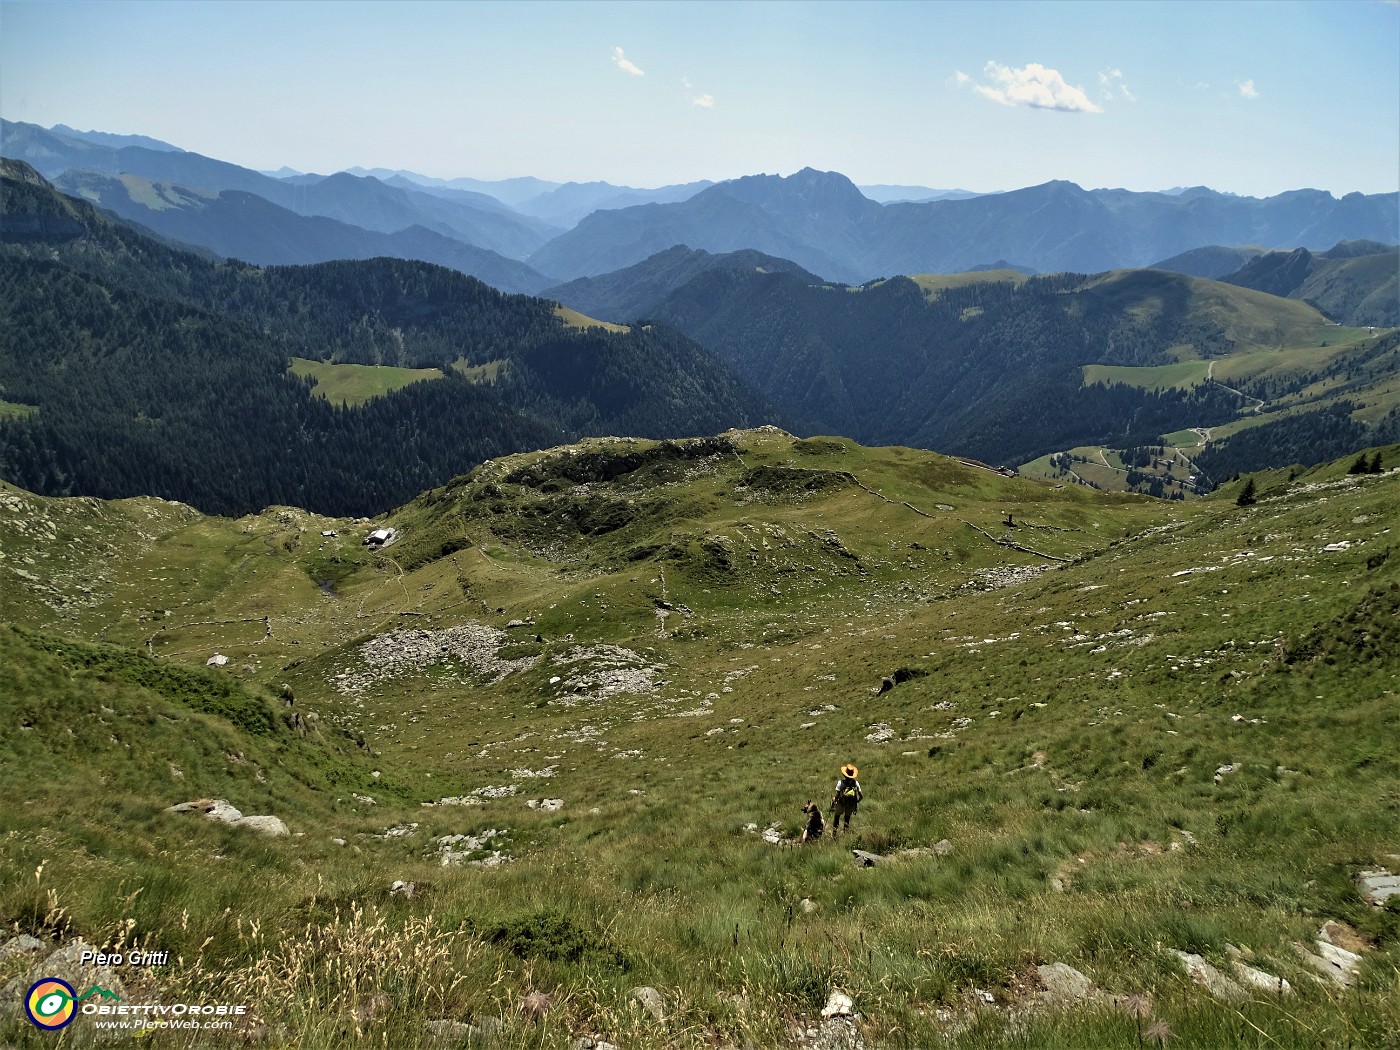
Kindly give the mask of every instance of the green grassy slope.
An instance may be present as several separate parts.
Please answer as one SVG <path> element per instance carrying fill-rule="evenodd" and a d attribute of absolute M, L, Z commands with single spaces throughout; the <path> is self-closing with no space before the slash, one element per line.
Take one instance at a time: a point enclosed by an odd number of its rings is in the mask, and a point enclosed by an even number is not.
<path fill-rule="evenodd" d="M 294 357 L 289 371 L 294 375 L 311 378 L 317 395 L 342 406 L 358 406 L 373 397 L 382 396 L 415 382 L 441 378 L 444 372 L 435 368 L 402 368 L 384 365 L 339 364 Z"/>
<path fill-rule="evenodd" d="M 1179 1047 L 1384 1045 L 1400 1027 L 1400 912 L 1364 906 L 1353 879 L 1400 853 L 1396 740 L 1400 563 L 1391 526 L 1400 474 L 1348 477 L 1345 462 L 1298 476 L 1259 475 L 1259 503 L 1238 509 L 1233 486 L 1188 505 L 1019 479 L 938 455 L 758 429 L 681 443 L 607 440 L 496 460 L 374 522 L 335 521 L 284 508 L 229 522 L 158 501 L 46 500 L 6 488 L 0 512 L 6 664 L 44 697 L 67 690 L 54 633 L 154 652 L 109 660 L 275 691 L 285 680 L 320 737 L 262 737 L 215 722 L 185 730 L 174 765 L 249 812 L 264 804 L 305 836 L 255 841 L 214 825 L 174 840 L 154 805 L 195 796 L 155 758 L 124 773 L 125 809 L 54 819 L 48 833 L 0 839 L 0 921 L 27 932 L 52 933 L 46 894 L 52 888 L 72 930 L 101 941 L 126 916 L 144 945 L 184 951 L 163 987 L 247 995 L 284 1040 L 327 1047 L 361 1035 L 396 1046 L 427 1045 L 424 1020 L 502 1018 L 504 1046 L 554 1047 L 595 1034 L 623 1047 L 796 1046 L 835 986 L 853 995 L 865 1046 L 1122 1046 L 1162 1021 Z M 792 851 L 762 841 L 761 829 L 799 830 L 804 799 L 825 800 L 844 761 L 858 764 L 867 796 L 847 837 Z M 1196 952 L 1228 970 L 1228 944 L 1296 987 L 1294 998 L 1218 1003 L 1185 977 L 1171 949 Z M 1313 983 L 1291 945 L 1312 940 L 1324 918 L 1346 921 L 1367 944 L 1358 986 L 1345 994 Z M 1067 962 L 1140 1011 L 1036 1009 L 1037 964 Z M 50 751 L 10 728 L 1 788 L 17 798 L 30 769 L 104 770 L 105 749 Z M 101 862 L 107 882 L 87 881 L 88 842 L 128 813 L 168 870 L 159 876 L 129 849 Z M 440 838 L 460 835 L 465 860 L 507 855 L 496 867 L 442 866 Z M 630 1000 L 634 985 L 658 987 L 668 1008 L 657 1021 Z M 867 869 L 852 864 L 850 847 L 891 855 L 948 844 Z M 189 720 L 217 717 L 142 695 L 129 703 Z M 388 523 L 400 536 L 376 554 L 359 544 L 362 531 Z M 217 757 L 235 746 L 269 778 L 266 787 Z M 537 1025 L 516 1004 L 535 989 L 554 1003 Z M 242 919 L 201 948 L 223 906 Z M 216 650 L 233 658 L 217 675 L 200 666 Z M 418 884 L 412 900 L 388 894 L 395 878 Z M 259 871 L 255 896 L 233 880 Z"/>
<path fill-rule="evenodd" d="M 1119 270 L 1090 278 L 1081 291 L 1102 306 L 1122 310 L 1148 324 L 1170 313 L 1186 313 L 1202 331 L 1222 333 L 1231 353 L 1260 349 L 1314 344 L 1335 326 L 1310 305 L 1206 279 L 1154 270 Z M 1181 344 L 1176 352 L 1180 358 L 1215 356 L 1188 342 Z"/>

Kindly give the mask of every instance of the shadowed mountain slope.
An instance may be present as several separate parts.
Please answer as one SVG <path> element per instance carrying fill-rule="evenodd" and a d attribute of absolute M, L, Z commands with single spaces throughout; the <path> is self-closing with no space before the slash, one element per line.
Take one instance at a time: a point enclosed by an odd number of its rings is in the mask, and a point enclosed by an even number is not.
<path fill-rule="evenodd" d="M 786 260 L 749 250 L 718 254 L 677 245 L 623 270 L 590 278 L 583 278 L 549 289 L 544 293 L 590 316 L 622 323 L 646 317 L 669 295 L 700 274 L 713 270 L 745 270 L 762 273 L 790 273 L 809 284 L 823 284 L 823 279 Z"/>
<path fill-rule="evenodd" d="M 773 418 L 767 404 L 701 347 L 664 326 L 610 331 L 577 315 L 561 318 L 552 302 L 505 294 L 442 266 L 392 259 L 259 269 L 240 262 L 214 263 L 169 249 L 100 214 L 90 204 L 63 196 L 20 162 L 4 161 L 0 312 L 8 325 L 0 360 L 5 419 L 0 419 L 0 468 L 6 478 L 41 492 L 118 496 L 147 491 L 227 514 L 282 501 L 349 514 L 380 509 L 483 459 L 577 435 L 621 432 L 661 437 Z M 321 363 L 312 374 L 362 383 L 347 407 L 333 405 L 290 369 L 294 359 Z"/>
<path fill-rule="evenodd" d="M 969 454 L 991 462 L 1021 462 L 1050 449 L 1102 443 L 1107 435 L 1153 436 L 1184 427 L 1222 425 L 1248 403 L 1221 384 L 1155 387 L 1085 382 L 1084 366 L 1092 363 L 1144 370 L 1180 362 L 1311 346 L 1334 337 L 1335 328 L 1309 305 L 1229 285 L 1152 270 L 1121 271 L 1093 277 L 1065 274 L 1028 278 L 1007 271 L 894 279 L 854 288 L 812 285 L 793 275 L 715 269 L 701 274 L 654 306 L 650 314 L 701 341 L 811 431 L 849 433 L 869 443 L 903 443 Z"/>
<path fill-rule="evenodd" d="M 1400 248 L 1369 242 L 1344 242 L 1329 251 L 1313 253 L 1302 247 L 1292 252 L 1271 252 L 1250 260 L 1236 270 L 1220 278 L 1223 282 L 1310 302 L 1339 323 L 1356 326 L 1400 327 Z"/>

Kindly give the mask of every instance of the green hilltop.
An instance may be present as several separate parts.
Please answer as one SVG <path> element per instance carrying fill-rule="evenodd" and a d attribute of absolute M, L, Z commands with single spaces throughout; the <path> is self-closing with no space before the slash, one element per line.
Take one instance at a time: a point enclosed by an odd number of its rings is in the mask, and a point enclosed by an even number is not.
<path fill-rule="evenodd" d="M 150 975 L 152 995 L 211 995 L 253 1002 L 263 1039 L 316 1048 L 366 1037 L 390 1045 L 568 1046 L 581 1037 L 624 1047 L 861 1046 L 1384 1046 L 1400 1028 L 1400 911 L 1364 901 L 1361 873 L 1398 870 L 1400 571 L 1393 528 L 1400 446 L 1375 449 L 1377 473 L 1349 474 L 1353 457 L 1313 470 L 1251 475 L 1256 502 L 1238 507 L 1243 481 L 1186 504 L 1011 476 L 973 461 L 828 437 L 800 439 L 771 427 L 675 441 L 610 438 L 495 459 L 375 520 L 325 517 L 285 506 L 230 520 L 161 500 L 54 499 L 0 487 L 0 669 L 16 690 L 0 730 L 0 921 L 16 933 L 170 951 L 174 963 Z M 790 848 L 808 798 L 824 806 L 843 762 L 858 764 L 866 796 L 849 833 Z M 209 798 L 285 820 L 291 834 L 276 838 L 166 808 Z M 1324 926 L 1358 961 L 1348 990 L 1312 969 Z M 1179 952 L 1198 956 L 1235 982 L 1212 993 L 1189 977 Z M 1249 987 L 1236 961 L 1290 985 L 1290 995 Z M 821 1017 L 833 989 L 850 996 L 855 1017 Z M 24 1020 L 3 1020 L 0 1039 L 34 1040 Z M 0 959 L 0 987 L 26 973 L 15 957 Z M 1065 966 L 1093 983 L 1067 995 Z M 384 546 L 361 542 L 374 529 L 396 530 Z"/>

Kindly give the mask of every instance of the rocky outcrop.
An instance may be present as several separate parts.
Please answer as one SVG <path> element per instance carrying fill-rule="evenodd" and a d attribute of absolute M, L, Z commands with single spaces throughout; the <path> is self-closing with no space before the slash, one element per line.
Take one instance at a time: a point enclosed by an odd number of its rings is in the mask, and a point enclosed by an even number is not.
<path fill-rule="evenodd" d="M 1225 1002 L 1242 1002 L 1249 998 L 1249 994 L 1236 982 L 1206 961 L 1199 955 L 1174 949 L 1173 953 L 1179 958 L 1192 981 L 1206 990 L 1212 997 Z"/>
<path fill-rule="evenodd" d="M 1306 966 L 1343 989 L 1350 989 L 1358 978 L 1363 960 L 1363 954 L 1372 948 L 1357 932 L 1343 923 L 1330 920 L 1321 927 L 1318 937 L 1312 942 L 1315 951 L 1300 943 L 1295 943 L 1293 947 Z"/>
<path fill-rule="evenodd" d="M 290 835 L 288 827 L 280 818 L 270 815 L 257 815 L 244 817 L 234 822 L 235 826 L 247 828 L 274 837 L 281 837 Z"/>
<path fill-rule="evenodd" d="M 1383 869 L 1361 871 L 1358 880 L 1363 898 L 1370 904 L 1377 907 L 1382 907 L 1390 897 L 1400 896 L 1400 876 Z"/>
<path fill-rule="evenodd" d="M 639 986 L 632 989 L 629 996 L 640 1005 L 656 1021 L 661 1022 L 666 1019 L 666 1007 L 664 998 L 657 989 L 647 986 Z"/>
<path fill-rule="evenodd" d="M 245 816 L 226 799 L 202 799 L 167 807 L 166 813 L 201 813 L 208 819 L 255 831 L 265 835 L 276 837 L 288 836 L 290 832 L 284 821 L 273 815 L 253 815 Z"/>
<path fill-rule="evenodd" d="M 81 962 L 83 954 L 97 951 L 96 947 L 79 938 L 51 951 L 45 943 L 34 938 L 17 937 L 8 942 L 0 952 L 8 952 L 11 958 L 16 954 L 28 955 L 28 964 L 24 970 L 0 987 L 0 1020 L 21 1016 L 25 996 L 32 985 L 43 978 L 54 978 L 65 981 L 80 995 L 93 986 L 97 986 L 118 997 L 125 997 L 127 993 L 124 984 L 113 968 Z M 32 947 L 37 940 L 39 948 Z"/>
<path fill-rule="evenodd" d="M 378 635 L 363 644 L 357 653 L 362 667 L 343 671 L 332 678 L 336 688 L 343 693 L 357 695 L 385 681 L 420 672 L 435 665 L 460 662 L 468 671 L 496 682 L 514 672 L 528 669 L 536 663 L 538 656 L 509 660 L 499 658 L 498 649 L 510 640 L 503 631 L 479 623 L 469 622 L 457 626 L 434 631 L 407 629 Z"/>

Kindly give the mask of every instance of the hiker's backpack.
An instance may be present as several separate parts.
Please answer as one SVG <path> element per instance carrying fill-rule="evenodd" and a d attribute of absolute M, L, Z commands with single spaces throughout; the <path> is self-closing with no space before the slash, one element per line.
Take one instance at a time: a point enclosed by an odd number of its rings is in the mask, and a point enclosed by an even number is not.
<path fill-rule="evenodd" d="M 839 797 L 843 802 L 856 803 L 859 799 L 858 788 L 853 780 L 844 784 L 841 788 L 839 793 Z"/>

